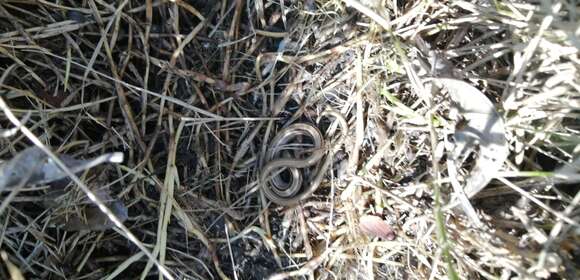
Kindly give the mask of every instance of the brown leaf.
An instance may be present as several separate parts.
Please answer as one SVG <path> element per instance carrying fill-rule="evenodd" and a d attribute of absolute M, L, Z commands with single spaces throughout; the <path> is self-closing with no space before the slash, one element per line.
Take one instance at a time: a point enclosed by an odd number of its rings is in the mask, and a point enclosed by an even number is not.
<path fill-rule="evenodd" d="M 379 237 L 388 240 L 394 240 L 396 235 L 394 231 L 390 225 L 384 220 L 377 216 L 365 215 L 360 218 L 359 223 L 359 227 L 362 232 L 368 235 Z"/>

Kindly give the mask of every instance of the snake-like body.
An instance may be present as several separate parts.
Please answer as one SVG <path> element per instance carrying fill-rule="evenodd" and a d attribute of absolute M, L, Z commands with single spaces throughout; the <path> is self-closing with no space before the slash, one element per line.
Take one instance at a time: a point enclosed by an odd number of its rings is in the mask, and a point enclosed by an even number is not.
<path fill-rule="evenodd" d="M 327 157 L 321 164 L 319 164 L 329 150 L 340 145 L 343 141 L 338 141 L 332 148 L 326 144 L 322 135 L 318 128 L 310 124 L 302 123 L 297 123 L 289 126 L 280 131 L 272 140 L 269 148 L 266 154 L 266 165 L 264 166 L 260 175 L 260 183 L 265 194 L 268 199 L 273 202 L 280 205 L 292 205 L 311 196 L 321 183 L 326 172 L 331 163 L 332 159 Z M 309 137 L 312 141 L 313 148 L 311 153 L 308 157 L 300 159 L 294 158 L 276 158 L 281 152 L 284 146 L 289 144 L 290 141 L 300 136 Z M 348 124 L 344 118 L 340 113 L 333 110 L 327 110 L 320 115 L 322 116 L 334 116 L 339 123 L 344 137 L 348 130 Z M 303 173 L 298 169 L 304 169 L 310 167 L 314 167 L 309 176 L 307 182 L 304 182 Z M 288 169 L 291 176 L 291 181 L 285 181 L 279 173 L 285 169 Z"/>

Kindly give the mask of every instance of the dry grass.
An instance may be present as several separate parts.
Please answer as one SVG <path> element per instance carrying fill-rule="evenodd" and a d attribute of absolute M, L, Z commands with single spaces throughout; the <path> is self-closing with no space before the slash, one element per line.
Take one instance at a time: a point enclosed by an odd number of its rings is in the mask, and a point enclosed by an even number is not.
<path fill-rule="evenodd" d="M 27 176 L 19 186 L 2 190 L 0 210 L 1 279 L 284 279 L 536 279 L 580 279 L 580 191 L 580 57 L 580 11 L 574 1 L 483 1 L 302 0 L 298 1 L 120 0 L 53 1 L 5 0 L 0 2 L 0 156 L 7 161 L 29 146 L 38 145 L 71 179 L 26 187 Z M 268 201 L 261 192 L 259 179 L 268 145 L 278 130 L 294 122 L 314 123 L 328 105 L 343 114 L 350 128 L 345 138 L 332 122 L 319 124 L 329 142 L 344 141 L 341 151 L 326 155 L 333 164 L 315 195 L 294 207 L 281 207 Z M 437 91 L 434 83 L 444 76 L 463 80 L 476 87 L 492 102 L 504 122 L 509 155 L 498 170 L 486 170 L 494 180 L 458 208 L 448 205 L 469 177 L 479 155 L 490 157 L 481 142 L 456 166 L 450 155 L 449 138 L 465 125 L 454 117 L 454 104 L 444 90 Z M 56 155 L 90 158 L 112 152 L 124 152 L 124 163 L 101 165 L 75 175 Z M 91 219 L 86 206 L 96 203 L 112 219 L 107 230 L 67 230 L 66 221 L 72 217 Z M 379 216 L 397 236 L 390 238 L 373 237 L 358 226 L 361 216 Z M 123 203 L 129 211 L 126 221 L 99 194 L 104 192 Z"/>

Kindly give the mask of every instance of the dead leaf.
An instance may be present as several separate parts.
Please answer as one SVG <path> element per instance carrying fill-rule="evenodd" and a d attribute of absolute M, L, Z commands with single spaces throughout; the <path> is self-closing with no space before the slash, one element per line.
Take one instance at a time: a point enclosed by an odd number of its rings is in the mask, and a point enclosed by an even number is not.
<path fill-rule="evenodd" d="M 509 151 L 504 124 L 503 120 L 491 101 L 479 90 L 466 82 L 459 80 L 447 78 L 439 78 L 438 81 L 447 89 L 451 99 L 455 102 L 460 115 L 466 120 L 462 127 L 457 128 L 454 135 L 455 139 L 455 147 L 452 152 L 451 156 L 457 164 L 461 164 L 466 157 L 478 146 L 479 150 L 474 168 L 471 171 L 465 183 L 464 191 L 467 197 L 472 197 L 480 191 L 493 179 L 495 175 L 501 168 L 504 162 L 509 155 Z"/>
<path fill-rule="evenodd" d="M 30 147 L 20 152 L 16 156 L 9 160 L 0 164 L 0 191 L 5 189 L 14 190 L 15 186 L 24 183 L 27 185 L 51 183 L 67 177 L 66 173 L 57 166 L 54 161 L 50 158 L 39 147 Z M 113 225 L 109 218 L 96 206 L 88 203 L 82 210 L 82 215 L 73 215 L 66 218 L 65 217 L 57 218 L 54 223 L 64 225 L 65 230 L 103 230 L 111 228 Z M 123 153 L 109 153 L 88 160 L 76 159 L 69 155 L 60 155 L 59 157 L 74 174 L 107 162 L 116 163 L 123 161 Z M 119 220 L 124 221 L 128 216 L 127 209 L 121 201 L 112 199 L 107 192 L 102 191 L 94 193 L 105 201 L 107 206 Z M 57 201 L 51 207 L 58 207 Z M 57 194 L 64 191 L 56 190 Z"/>
<path fill-rule="evenodd" d="M 48 183 L 67 177 L 66 173 L 61 170 L 40 148 L 34 146 L 26 149 L 17 154 L 14 158 L 0 164 L 0 191 L 17 185 L 23 180 L 27 180 L 28 185 Z M 111 153 L 99 156 L 95 158 L 84 160 L 76 159 L 68 155 L 62 155 L 58 157 L 75 173 L 88 169 L 106 162 L 117 163 L 122 162 L 123 158 L 123 153 Z M 36 167 L 32 172 L 29 178 L 22 177 L 30 173 L 30 169 Z"/>
<path fill-rule="evenodd" d="M 359 227 L 363 233 L 373 236 L 382 238 L 388 240 L 394 240 L 396 235 L 394 231 L 390 225 L 385 221 L 377 216 L 369 215 L 365 215 L 360 218 L 359 223 Z"/>

